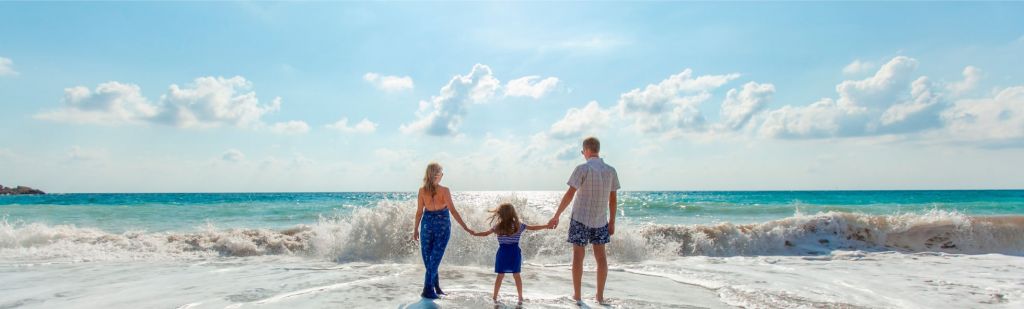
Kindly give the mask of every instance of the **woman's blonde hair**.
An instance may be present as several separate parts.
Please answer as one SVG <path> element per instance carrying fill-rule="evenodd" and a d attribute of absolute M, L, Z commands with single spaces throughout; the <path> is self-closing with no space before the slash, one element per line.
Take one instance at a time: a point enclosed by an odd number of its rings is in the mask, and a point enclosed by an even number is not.
<path fill-rule="evenodd" d="M 521 224 L 520 220 L 514 207 L 511 203 L 503 203 L 496 208 L 489 211 L 493 214 L 489 219 L 490 224 L 494 225 L 494 232 L 499 235 L 512 235 L 518 232 Z"/>
<path fill-rule="evenodd" d="M 442 172 L 442 168 L 439 163 L 434 162 L 430 162 L 426 168 L 425 175 L 423 179 L 423 189 L 433 197 L 437 192 L 437 185 L 433 180 L 436 175 Z"/>

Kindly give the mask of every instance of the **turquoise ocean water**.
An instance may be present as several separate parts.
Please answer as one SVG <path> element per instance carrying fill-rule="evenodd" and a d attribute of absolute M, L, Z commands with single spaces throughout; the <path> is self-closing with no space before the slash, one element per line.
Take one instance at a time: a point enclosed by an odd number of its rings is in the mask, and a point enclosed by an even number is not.
<path fill-rule="evenodd" d="M 247 193 L 53 194 L 37 196 L 0 196 L 0 215 L 7 217 L 8 222 L 38 223 L 96 228 L 112 232 L 131 230 L 160 231 L 185 231 L 208 225 L 227 228 L 285 228 L 300 224 L 311 224 L 323 217 L 343 217 L 358 209 L 371 209 L 385 202 L 409 202 L 416 198 L 412 192 L 355 192 L 351 193 Z M 950 211 L 973 216 L 1014 215 L 1024 214 L 1024 190 L 981 190 L 977 191 L 840 191 L 674 192 L 620 192 L 619 219 L 627 222 L 673 224 L 754 223 L 790 217 L 797 213 L 809 214 L 832 211 L 876 215 L 890 215 L 910 213 L 924 213 L 935 210 Z M 456 192 L 454 198 L 459 208 L 488 208 L 493 200 L 511 196 L 539 212 L 548 213 L 553 210 L 561 192 Z"/>

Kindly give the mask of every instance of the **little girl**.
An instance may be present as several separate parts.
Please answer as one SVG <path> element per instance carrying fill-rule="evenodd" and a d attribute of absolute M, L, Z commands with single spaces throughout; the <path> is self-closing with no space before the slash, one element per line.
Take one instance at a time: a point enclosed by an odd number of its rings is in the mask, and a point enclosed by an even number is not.
<path fill-rule="evenodd" d="M 489 220 L 494 225 L 490 230 L 482 232 L 473 232 L 473 236 L 485 236 L 496 233 L 499 245 L 495 260 L 495 270 L 497 274 L 492 299 L 497 303 L 498 293 L 505 273 L 512 273 L 516 285 L 520 306 L 523 300 L 522 291 L 522 284 L 520 274 L 522 259 L 519 240 L 524 230 L 538 230 L 548 228 L 548 225 L 528 225 L 521 223 L 513 205 L 509 203 L 504 203 L 492 211 L 492 215 Z"/>

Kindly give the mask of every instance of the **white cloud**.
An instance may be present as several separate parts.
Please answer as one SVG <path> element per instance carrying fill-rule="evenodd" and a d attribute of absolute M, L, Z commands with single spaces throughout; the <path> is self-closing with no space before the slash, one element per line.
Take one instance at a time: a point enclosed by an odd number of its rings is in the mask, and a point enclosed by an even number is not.
<path fill-rule="evenodd" d="M 788 138 L 813 138 L 890 133 L 911 132 L 934 127 L 941 102 L 933 93 L 926 78 L 918 78 L 911 84 L 918 62 L 914 59 L 900 56 L 894 58 L 880 68 L 873 76 L 860 80 L 846 80 L 836 86 L 838 99 L 824 98 L 808 106 L 798 107 L 788 106 L 769 112 L 761 128 L 761 133 L 768 136 Z"/>
<path fill-rule="evenodd" d="M 1016 86 L 1001 90 L 994 97 L 978 99 L 967 99 L 958 101 L 950 108 L 942 113 L 942 117 L 952 138 L 959 141 L 998 143 L 1015 141 L 1019 143 L 1024 139 L 1024 86 Z"/>
<path fill-rule="evenodd" d="M 610 112 L 602 109 L 596 101 L 592 101 L 582 108 L 570 108 L 562 119 L 552 124 L 550 131 L 551 136 L 557 138 L 577 138 L 587 134 L 593 134 L 607 126 L 610 119 Z"/>
<path fill-rule="evenodd" d="M 379 73 L 369 72 L 363 75 L 364 80 L 370 83 L 379 89 L 389 92 L 395 92 L 405 90 L 409 90 L 414 88 L 414 83 L 412 78 L 408 76 L 400 76 L 380 75 Z"/>
<path fill-rule="evenodd" d="M 933 86 L 926 77 L 920 77 L 911 84 L 911 100 L 891 106 L 883 112 L 877 128 L 871 128 L 873 124 L 869 124 L 869 131 L 876 131 L 876 133 L 892 133 L 911 132 L 929 128 L 938 127 L 942 125 L 939 115 L 942 109 L 946 106 L 939 96 L 932 91 Z"/>
<path fill-rule="evenodd" d="M 729 90 L 725 99 L 722 104 L 720 114 L 722 125 L 729 130 L 737 130 L 743 128 L 749 122 L 753 115 L 763 110 L 771 96 L 775 91 L 774 85 L 770 84 L 761 84 L 754 82 L 748 82 L 742 86 L 741 90 L 733 89 Z"/>
<path fill-rule="evenodd" d="M 815 138 L 839 135 L 853 135 L 863 130 L 862 118 L 866 115 L 866 108 L 839 103 L 829 98 L 824 98 L 806 107 L 785 106 L 779 109 L 768 112 L 767 116 L 760 129 L 762 134 L 770 137 L 791 138 Z"/>
<path fill-rule="evenodd" d="M 65 106 L 58 109 L 37 114 L 33 117 L 39 119 L 60 122 L 109 125 L 128 124 L 135 124 L 151 121 L 158 113 L 158 107 L 141 95 L 140 89 L 137 85 L 114 82 L 99 84 L 93 92 L 85 87 L 79 86 L 65 89 L 63 102 Z"/>
<path fill-rule="evenodd" d="M 672 130 L 702 130 L 706 120 L 696 106 L 710 98 L 710 91 L 718 88 L 726 83 L 739 77 L 739 74 L 709 75 L 693 77 L 691 69 L 687 69 L 680 73 L 673 75 L 657 84 L 650 84 L 643 89 L 637 88 L 621 95 L 618 104 L 617 109 L 623 116 L 634 120 L 633 127 L 639 131 L 647 133 L 664 132 Z"/>
<path fill-rule="evenodd" d="M 0 57 L 0 76 L 14 76 L 20 74 L 13 69 L 13 62 L 10 58 Z"/>
<path fill-rule="evenodd" d="M 555 157 L 559 160 L 567 161 L 571 160 L 578 159 L 582 156 L 581 152 L 581 147 L 574 145 L 568 145 L 563 147 L 556 152 Z"/>
<path fill-rule="evenodd" d="M 245 155 L 240 151 L 236 149 L 229 149 L 222 154 L 221 158 L 223 161 L 234 162 L 241 162 L 245 160 Z"/>
<path fill-rule="evenodd" d="M 505 92 L 506 96 L 515 97 L 520 96 L 538 99 L 549 93 L 556 88 L 560 80 L 555 77 L 550 77 L 537 81 L 541 76 L 526 76 L 524 77 L 509 81 L 505 87 Z"/>
<path fill-rule="evenodd" d="M 326 128 L 335 130 L 340 132 L 347 133 L 362 133 L 366 134 L 375 132 L 378 125 L 369 120 L 365 118 L 358 123 L 353 126 L 348 126 L 348 118 L 342 118 L 336 122 L 325 126 Z"/>
<path fill-rule="evenodd" d="M 974 89 L 980 81 L 982 73 L 979 68 L 972 66 L 966 66 L 962 72 L 964 79 L 947 85 L 947 89 L 952 95 L 957 96 L 968 92 Z"/>
<path fill-rule="evenodd" d="M 259 125 L 263 115 L 280 109 L 280 98 L 275 98 L 271 105 L 261 105 L 255 93 L 250 90 L 252 86 L 250 82 L 241 76 L 236 76 L 231 78 L 215 77 L 204 77 L 196 78 L 192 84 L 182 87 L 175 84 L 171 85 L 168 93 L 160 97 L 165 109 L 160 116 L 160 120 L 179 127 L 212 127 L 222 125 L 231 125 L 243 128 L 252 128 Z"/>
<path fill-rule="evenodd" d="M 494 77 L 490 68 L 482 64 L 476 64 L 468 74 L 454 76 L 447 85 L 441 88 L 439 95 L 431 97 L 430 101 L 421 101 L 418 113 L 418 119 L 412 123 L 401 125 L 400 130 L 406 133 L 421 133 L 438 136 L 456 135 L 463 118 L 466 114 L 468 105 L 475 103 L 484 103 L 491 99 L 500 87 L 500 81 Z"/>
<path fill-rule="evenodd" d="M 270 126 L 270 130 L 275 133 L 280 134 L 303 134 L 309 132 L 310 126 L 306 122 L 302 121 L 289 121 L 285 122 L 279 122 L 274 124 Z"/>
<path fill-rule="evenodd" d="M 127 124 L 157 123 L 186 128 L 191 127 L 213 127 L 228 125 L 243 128 L 256 128 L 263 125 L 262 116 L 280 109 L 281 99 L 276 97 L 270 105 L 260 104 L 250 82 L 241 76 L 236 76 L 231 78 L 215 77 L 201 77 L 184 87 L 172 83 L 167 93 L 161 96 L 159 104 L 154 104 L 141 95 L 140 88 L 136 85 L 113 81 L 101 84 L 91 91 L 86 87 L 79 86 L 65 89 L 64 107 L 36 114 L 34 118 L 58 122 L 102 124 L 114 125 Z"/>
<path fill-rule="evenodd" d="M 869 72 L 875 68 L 874 64 L 870 62 L 865 61 L 859 60 L 855 60 L 843 68 L 842 72 L 847 75 L 857 75 Z"/>

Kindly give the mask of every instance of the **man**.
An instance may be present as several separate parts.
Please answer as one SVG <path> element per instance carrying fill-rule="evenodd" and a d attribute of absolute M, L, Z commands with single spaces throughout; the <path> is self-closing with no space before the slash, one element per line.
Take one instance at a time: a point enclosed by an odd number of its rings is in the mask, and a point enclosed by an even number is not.
<path fill-rule="evenodd" d="M 597 286 L 596 301 L 605 305 L 603 293 L 608 271 L 605 247 L 614 233 L 617 201 L 617 191 L 620 187 L 616 171 L 599 157 L 600 143 L 597 138 L 589 137 L 583 141 L 583 148 L 581 152 L 586 159 L 586 163 L 577 166 L 568 182 L 569 187 L 552 219 L 548 223 L 552 228 L 557 227 L 560 216 L 571 201 L 575 200 L 572 209 L 568 240 L 573 246 L 572 276 L 574 291 L 573 300 L 582 305 L 581 294 L 582 269 L 586 246 L 593 245 L 593 251 L 597 265 Z"/>

